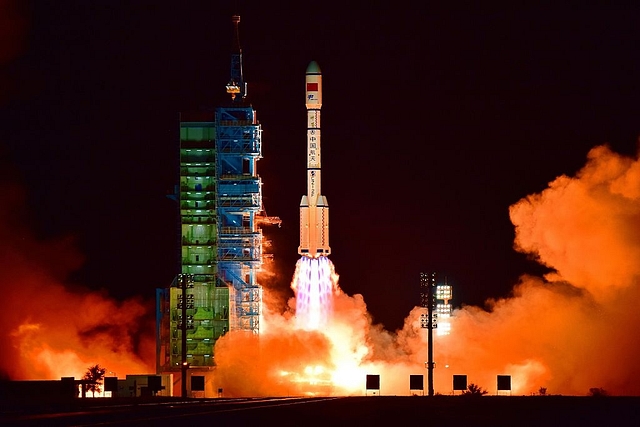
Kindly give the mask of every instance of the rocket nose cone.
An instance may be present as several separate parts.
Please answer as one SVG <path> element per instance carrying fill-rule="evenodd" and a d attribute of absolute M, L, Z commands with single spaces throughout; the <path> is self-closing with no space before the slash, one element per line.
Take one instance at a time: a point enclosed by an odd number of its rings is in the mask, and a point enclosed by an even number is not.
<path fill-rule="evenodd" d="M 321 71 L 319 66 L 316 61 L 311 61 L 308 66 L 306 70 L 306 74 L 321 74 Z"/>

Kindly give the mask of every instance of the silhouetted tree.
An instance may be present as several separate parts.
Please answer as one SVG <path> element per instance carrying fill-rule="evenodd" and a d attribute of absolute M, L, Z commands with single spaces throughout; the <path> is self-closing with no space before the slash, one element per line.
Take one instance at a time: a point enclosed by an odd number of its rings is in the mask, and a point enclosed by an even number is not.
<path fill-rule="evenodd" d="M 98 364 L 89 367 L 83 378 L 83 380 L 91 381 L 86 386 L 86 390 L 92 391 L 92 396 L 96 397 L 95 396 L 96 391 L 98 393 L 102 391 L 101 385 L 105 375 L 106 369 L 102 367 Z"/>
<path fill-rule="evenodd" d="M 540 387 L 539 391 L 539 395 L 542 396 L 546 396 L 547 394 L 547 388 L 545 387 Z"/>
<path fill-rule="evenodd" d="M 467 390 L 461 393 L 463 394 L 461 395 L 468 396 L 481 396 L 487 394 L 488 392 L 477 385 L 473 383 L 471 383 L 470 385 L 469 383 Z"/>
<path fill-rule="evenodd" d="M 589 389 L 589 395 L 592 396 L 597 397 L 608 396 L 608 393 L 602 388 L 595 387 Z"/>

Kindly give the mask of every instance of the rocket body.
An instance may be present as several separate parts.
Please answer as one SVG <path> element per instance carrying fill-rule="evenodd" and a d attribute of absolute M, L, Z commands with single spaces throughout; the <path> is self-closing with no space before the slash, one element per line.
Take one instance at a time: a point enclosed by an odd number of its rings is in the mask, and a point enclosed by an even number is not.
<path fill-rule="evenodd" d="M 312 60 L 306 71 L 306 97 L 305 101 L 307 112 L 307 194 L 302 196 L 300 207 L 300 245 L 297 252 L 301 255 L 313 258 L 329 255 L 331 251 L 329 245 L 329 236 L 328 205 L 326 197 L 321 194 L 321 149 L 320 126 L 320 114 L 322 103 L 322 77 L 320 69 L 316 62 Z"/>

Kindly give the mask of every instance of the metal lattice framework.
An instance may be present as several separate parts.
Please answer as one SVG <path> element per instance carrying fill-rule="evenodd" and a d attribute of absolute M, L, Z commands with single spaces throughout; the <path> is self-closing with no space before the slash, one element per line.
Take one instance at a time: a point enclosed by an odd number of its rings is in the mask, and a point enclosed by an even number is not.
<path fill-rule="evenodd" d="M 261 302 L 261 289 L 257 282 L 257 273 L 262 263 L 262 237 L 257 218 L 262 208 L 262 184 L 256 170 L 256 163 L 261 157 L 261 128 L 255 119 L 255 112 L 252 107 L 239 102 L 226 107 L 216 108 L 216 137 L 218 178 L 217 183 L 218 204 L 217 209 L 218 235 L 218 273 L 221 278 L 230 288 L 230 302 L 233 315 L 230 319 L 230 329 L 249 331 L 258 334 Z"/>

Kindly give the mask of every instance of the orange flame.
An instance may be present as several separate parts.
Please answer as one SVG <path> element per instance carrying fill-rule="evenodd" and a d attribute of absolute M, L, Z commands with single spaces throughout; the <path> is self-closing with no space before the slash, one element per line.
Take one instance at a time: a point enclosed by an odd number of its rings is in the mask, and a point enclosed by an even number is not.
<path fill-rule="evenodd" d="M 632 333 L 640 324 L 640 311 L 635 307 L 640 296 L 640 161 L 612 153 L 605 145 L 590 151 L 587 165 L 574 177 L 560 176 L 542 193 L 524 198 L 509 209 L 516 230 L 516 249 L 533 255 L 543 264 L 556 270 L 543 278 L 523 275 L 510 297 L 487 301 L 485 309 L 467 305 L 455 311 L 451 320 L 451 335 L 434 336 L 436 393 L 452 393 L 452 376 L 459 373 L 495 394 L 497 375 L 512 375 L 512 394 L 531 394 L 544 387 L 549 393 L 583 395 L 592 387 L 602 387 L 612 394 L 639 395 L 640 387 L 633 379 L 640 373 L 636 361 L 640 356 L 640 348 Z M 410 374 L 426 374 L 426 331 L 420 328 L 421 308 L 417 307 L 409 314 L 402 329 L 392 333 L 372 323 L 362 295 L 349 296 L 341 292 L 333 297 L 333 318 L 324 329 L 317 331 L 296 330 L 292 312 L 295 302 L 289 301 L 288 310 L 281 314 L 267 308 L 265 333 L 261 334 L 259 344 L 239 335 L 229 334 L 216 345 L 218 365 L 217 382 L 235 395 L 310 394 L 364 394 L 366 374 L 381 374 L 381 394 L 409 394 L 408 379 Z"/>
<path fill-rule="evenodd" d="M 496 375 L 512 375 L 512 394 L 534 394 L 541 386 L 553 394 L 586 394 L 590 387 L 602 387 L 611 394 L 640 395 L 640 386 L 634 379 L 639 373 L 640 347 L 633 332 L 640 324 L 640 311 L 636 307 L 640 294 L 640 160 L 617 155 L 604 145 L 590 150 L 586 166 L 573 177 L 559 176 L 542 192 L 522 199 L 510 208 L 511 219 L 516 228 L 515 249 L 535 256 L 539 262 L 555 270 L 544 277 L 521 276 L 510 297 L 488 300 L 485 308 L 463 306 L 451 316 L 451 335 L 434 337 L 436 392 L 450 394 L 452 374 L 466 374 L 471 381 L 494 393 Z M 15 186 L 4 186 L 0 217 L 0 282 L 5 283 L 4 308 L 0 313 L 5 342 L 10 343 L 0 363 L 1 370 L 14 379 L 42 379 L 81 375 L 90 364 L 99 363 L 122 376 L 127 373 L 153 372 L 153 340 L 151 310 L 146 302 L 136 299 L 119 303 L 98 292 L 67 290 L 63 278 L 83 261 L 68 239 L 44 242 L 38 241 L 21 227 L 15 207 L 24 205 L 24 194 Z M 425 373 L 426 331 L 420 328 L 421 307 L 412 309 L 400 331 L 390 332 L 372 322 L 362 296 L 337 292 L 333 297 L 333 316 L 322 331 L 296 330 L 294 319 L 295 299 L 282 304 L 282 296 L 267 287 L 264 293 L 265 308 L 263 326 L 260 337 L 231 332 L 216 343 L 216 387 L 224 387 L 226 396 L 328 394 L 364 394 L 365 374 L 381 374 L 381 394 L 408 394 L 408 375 Z"/>

